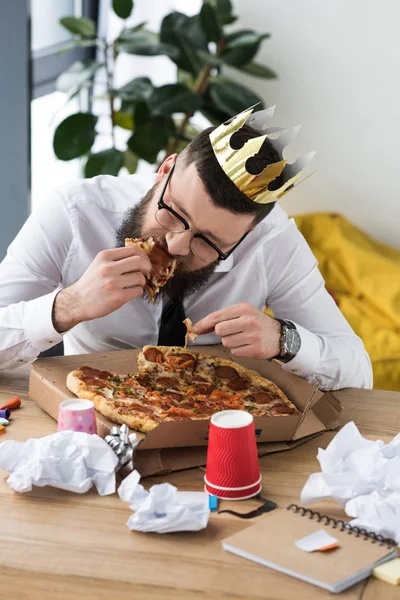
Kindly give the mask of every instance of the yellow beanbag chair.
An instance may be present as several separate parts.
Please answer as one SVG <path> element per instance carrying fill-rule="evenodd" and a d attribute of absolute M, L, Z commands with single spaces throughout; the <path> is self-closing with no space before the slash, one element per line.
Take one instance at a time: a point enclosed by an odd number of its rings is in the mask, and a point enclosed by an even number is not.
<path fill-rule="evenodd" d="M 312 213 L 293 217 L 319 262 L 319 268 L 325 280 L 327 290 L 331 293 L 342 312 L 356 333 L 362 338 L 373 365 L 375 389 L 400 390 L 400 251 L 375 241 L 352 224 L 342 215 L 334 213 Z"/>

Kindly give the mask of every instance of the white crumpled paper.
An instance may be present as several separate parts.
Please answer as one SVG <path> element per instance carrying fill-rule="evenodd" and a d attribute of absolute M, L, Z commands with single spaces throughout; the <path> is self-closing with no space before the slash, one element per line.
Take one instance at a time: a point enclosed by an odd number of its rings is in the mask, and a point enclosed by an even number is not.
<path fill-rule="evenodd" d="M 164 533 L 182 531 L 197 531 L 206 528 L 210 513 L 208 495 L 204 492 L 179 492 L 177 488 L 167 483 L 158 484 L 153 486 L 147 492 L 140 483 L 140 474 L 134 470 L 130 475 L 125 478 L 118 489 L 118 493 L 122 501 L 130 503 L 130 507 L 134 512 L 126 522 L 129 529 L 139 531 Z"/>
<path fill-rule="evenodd" d="M 325 498 L 332 498 L 342 504 L 347 515 L 355 518 L 351 524 L 393 539 L 400 545 L 400 433 L 386 446 L 383 441 L 369 441 L 361 435 L 353 421 L 343 427 L 325 450 L 319 449 L 317 457 L 320 463 L 322 472 L 312 474 L 307 481 L 301 493 L 300 502 L 304 506 Z"/>
<path fill-rule="evenodd" d="M 94 484 L 100 496 L 115 493 L 116 483 L 115 471 L 119 461 L 113 451 L 103 439 L 96 435 L 67 430 L 37 439 L 29 438 L 26 442 L 6 441 L 0 444 L 0 467 L 11 473 L 7 481 L 12 489 L 18 492 L 26 492 L 31 491 L 33 485 L 42 487 L 47 485 L 77 493 L 86 493 Z"/>

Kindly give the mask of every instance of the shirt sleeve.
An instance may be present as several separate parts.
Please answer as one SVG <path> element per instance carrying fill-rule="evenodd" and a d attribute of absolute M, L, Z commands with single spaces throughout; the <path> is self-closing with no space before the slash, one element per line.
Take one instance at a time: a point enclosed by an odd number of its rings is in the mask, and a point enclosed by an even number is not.
<path fill-rule="evenodd" d="M 8 249 L 7 255 L 0 265 L 0 370 L 13 368 L 34 360 L 38 354 L 60 342 L 62 337 L 54 328 L 52 321 L 52 310 L 55 297 L 61 287 L 62 273 L 72 254 L 74 245 L 71 211 L 67 201 L 61 192 L 56 192 L 36 210 L 30 216 Z"/>
<path fill-rule="evenodd" d="M 372 388 L 372 369 L 370 360 L 362 341 L 353 331 L 326 288 L 315 257 L 304 238 L 291 218 L 274 238 L 264 245 L 264 256 L 268 286 L 268 295 L 267 302 L 276 317 L 289 320 L 295 324 L 301 338 L 301 346 L 297 355 L 290 361 L 283 364 L 282 368 L 295 373 L 324 390 L 333 390 L 347 387 L 364 388 Z"/>

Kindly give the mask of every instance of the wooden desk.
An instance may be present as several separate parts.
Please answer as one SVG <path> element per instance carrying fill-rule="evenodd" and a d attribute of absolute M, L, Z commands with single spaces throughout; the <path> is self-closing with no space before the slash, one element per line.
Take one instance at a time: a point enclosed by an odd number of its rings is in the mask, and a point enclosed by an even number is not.
<path fill-rule="evenodd" d="M 5 473 L 0 470 L 0 598 L 7 600 L 133 600 L 178 600 L 255 599 L 274 600 L 294 598 L 298 600 L 332 599 L 332 595 L 318 588 L 244 560 L 223 550 L 219 540 L 251 524 L 229 515 L 213 515 L 206 530 L 196 533 L 162 535 L 130 533 L 125 524 L 130 513 L 129 507 L 116 495 L 101 497 L 93 490 L 83 496 L 51 488 L 36 488 L 29 494 L 16 494 L 7 486 Z M 298 502 L 301 489 L 309 474 L 320 469 L 316 457 L 318 447 L 326 447 L 335 433 L 327 433 L 295 449 L 261 458 L 261 465 L 265 495 L 284 507 L 291 502 Z M 366 391 L 356 397 L 352 390 L 340 392 L 341 399 L 347 408 L 342 421 L 354 420 L 365 436 L 388 441 L 400 431 L 400 393 Z M 55 422 L 27 398 L 28 372 L 26 368 L 17 372 L 0 373 L 0 402 L 18 393 L 23 400 L 23 407 L 13 415 L 13 421 L 5 434 L 0 434 L 0 442 L 9 439 L 24 440 L 53 433 L 56 429 Z M 391 600 L 399 597 L 399 589 L 372 578 L 344 592 L 340 597 L 355 600 Z M 197 468 L 160 478 L 146 479 L 145 486 L 167 480 L 183 490 L 202 490 L 204 472 Z M 256 506 L 255 500 L 238 504 L 225 502 L 224 506 L 246 511 Z M 342 512 L 334 503 L 319 508 L 335 516 L 343 516 Z"/>

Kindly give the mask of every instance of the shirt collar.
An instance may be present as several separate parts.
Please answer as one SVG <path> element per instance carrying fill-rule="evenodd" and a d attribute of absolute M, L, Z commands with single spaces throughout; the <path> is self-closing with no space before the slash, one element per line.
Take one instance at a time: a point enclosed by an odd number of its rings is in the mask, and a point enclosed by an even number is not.
<path fill-rule="evenodd" d="M 215 272 L 228 272 L 232 269 L 233 265 L 233 254 L 232 254 L 225 260 L 221 260 L 217 265 L 214 271 Z"/>

